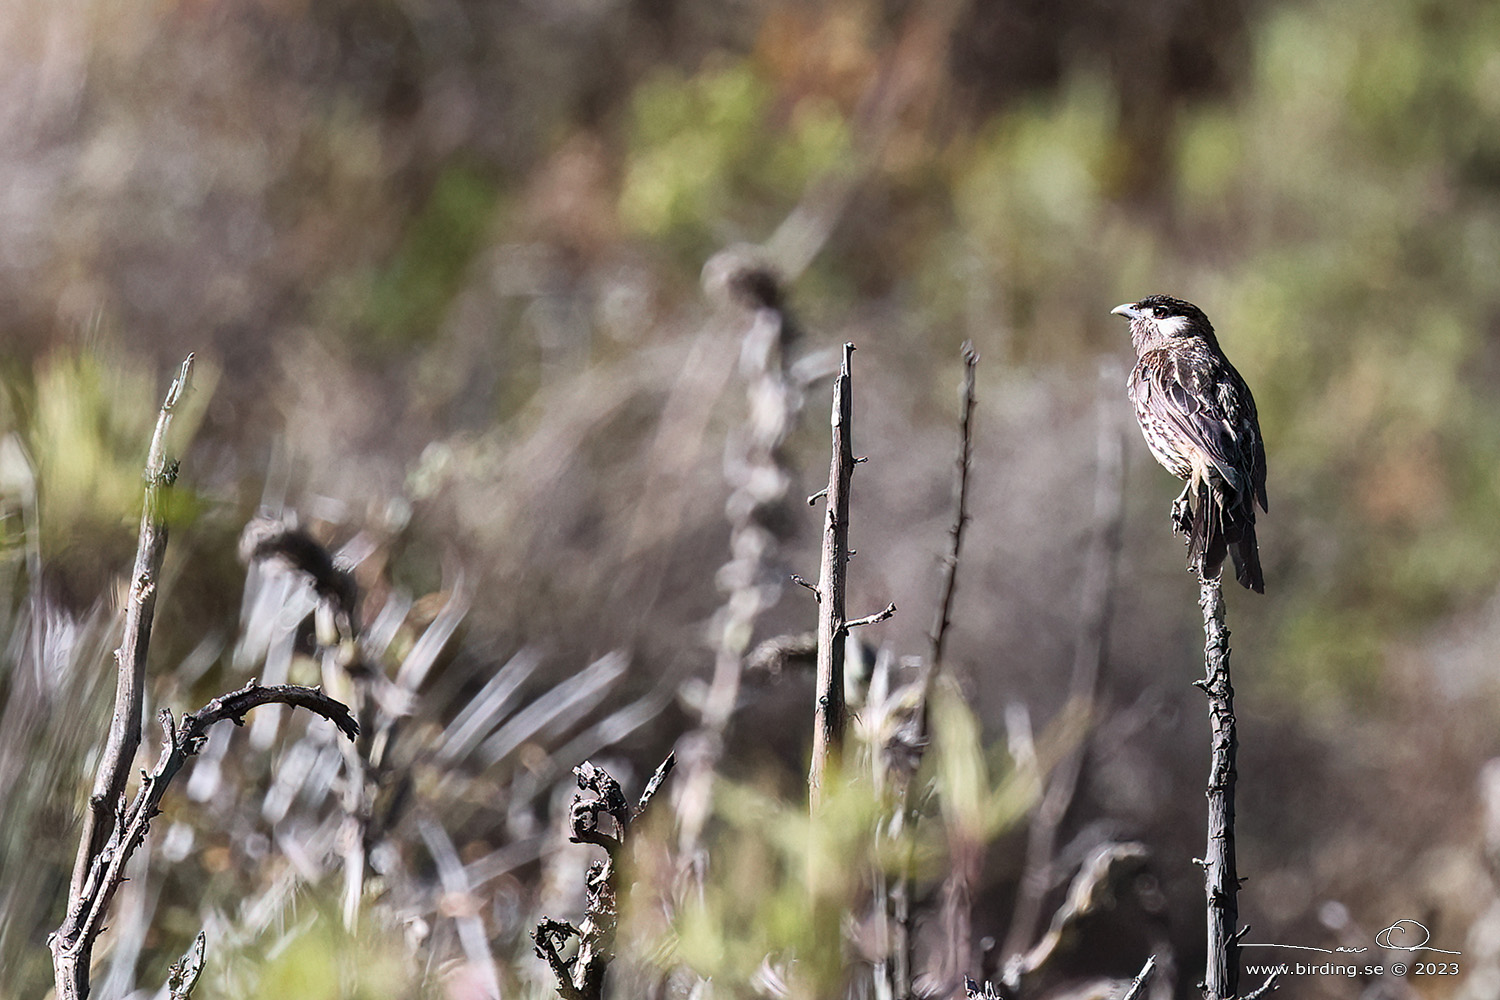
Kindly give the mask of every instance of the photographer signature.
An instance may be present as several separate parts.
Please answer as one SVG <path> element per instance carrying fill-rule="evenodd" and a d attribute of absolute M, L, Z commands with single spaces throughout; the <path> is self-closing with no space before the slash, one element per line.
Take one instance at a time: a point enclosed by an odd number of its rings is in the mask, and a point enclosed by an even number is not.
<path fill-rule="evenodd" d="M 1430 946 L 1431 935 L 1429 929 L 1420 922 L 1410 919 L 1400 919 L 1376 934 L 1374 939 L 1376 946 L 1387 950 L 1412 952 L 1425 951 L 1448 955 L 1461 955 L 1460 951 L 1443 949 Z M 1269 943 L 1241 943 L 1240 948 L 1269 947 L 1310 951 L 1328 954 L 1361 953 L 1369 951 L 1369 947 L 1353 947 L 1341 946 L 1330 948 Z"/>

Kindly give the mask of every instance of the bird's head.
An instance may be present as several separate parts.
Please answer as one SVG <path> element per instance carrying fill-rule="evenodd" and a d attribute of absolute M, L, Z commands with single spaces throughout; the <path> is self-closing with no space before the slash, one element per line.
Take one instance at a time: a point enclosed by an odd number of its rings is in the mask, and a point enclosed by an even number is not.
<path fill-rule="evenodd" d="M 1112 314 L 1121 315 L 1129 320 L 1133 342 L 1138 353 L 1166 346 L 1174 340 L 1197 337 L 1213 340 L 1213 327 L 1204 312 L 1190 302 L 1160 294 L 1150 296 L 1135 303 L 1123 304 L 1112 310 Z"/>

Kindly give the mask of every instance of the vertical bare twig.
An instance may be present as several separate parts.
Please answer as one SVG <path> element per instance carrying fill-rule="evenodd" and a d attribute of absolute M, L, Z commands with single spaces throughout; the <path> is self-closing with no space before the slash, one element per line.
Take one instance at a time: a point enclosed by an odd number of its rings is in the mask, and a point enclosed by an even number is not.
<path fill-rule="evenodd" d="M 1230 669 L 1229 630 L 1225 627 L 1221 579 L 1200 579 L 1200 601 L 1205 633 L 1205 678 L 1194 683 L 1209 697 L 1212 756 L 1207 792 L 1209 807 L 1207 849 L 1200 863 L 1204 869 L 1207 904 L 1208 957 L 1204 987 L 1204 1000 L 1232 1000 L 1238 995 L 1239 961 L 1237 894 L 1239 890 L 1235 848 L 1235 798 L 1237 740 Z"/>
<path fill-rule="evenodd" d="M 976 404 L 976 371 L 979 357 L 971 342 L 965 341 L 962 347 L 964 373 L 961 388 L 959 452 L 955 463 L 954 518 L 948 532 L 949 545 L 942 562 L 943 569 L 928 661 L 922 667 L 914 731 L 908 740 L 919 760 L 926 744 L 929 730 L 929 693 L 942 661 L 955 598 L 958 566 L 968 515 L 969 478 L 972 465 L 973 412 Z M 912 858 L 908 850 L 902 857 L 897 878 L 890 894 L 890 909 L 894 935 L 891 949 L 890 988 L 894 998 L 911 996 L 914 958 Z M 901 811 L 891 830 L 896 835 L 909 834 L 918 816 L 918 798 L 914 773 L 905 776 Z"/>
<path fill-rule="evenodd" d="M 1097 463 L 1092 534 L 1083 572 L 1078 634 L 1066 713 L 1091 726 L 1103 672 L 1114 581 L 1121 544 L 1124 514 L 1122 430 L 1115 416 L 1114 395 L 1121 376 L 1113 365 L 1103 365 L 1100 372 L 1101 393 L 1098 409 Z M 1087 739 L 1070 749 L 1048 776 L 1043 796 L 1032 817 L 1019 894 L 1001 957 L 1006 960 L 1024 953 L 1036 939 L 1044 897 L 1056 880 L 1053 863 L 1057 832 L 1074 798 L 1087 750 Z"/>
<path fill-rule="evenodd" d="M 845 585 L 848 559 L 849 491 L 854 465 L 852 446 L 852 343 L 845 343 L 841 368 L 835 379 L 831 419 L 832 455 L 827 491 L 818 595 L 819 607 L 814 740 L 809 785 L 813 807 L 818 804 L 829 758 L 840 752 L 846 720 L 843 680 L 847 630 L 845 616 Z"/>
<path fill-rule="evenodd" d="M 979 357 L 971 342 L 965 341 L 962 347 L 964 366 L 960 423 L 960 450 L 956 461 L 955 518 L 949 529 L 949 547 L 943 558 L 943 574 L 936 617 L 930 637 L 930 657 L 927 669 L 929 675 L 942 663 L 956 589 L 957 573 L 965 528 L 968 520 L 967 508 L 972 452 L 972 419 L 975 406 L 975 374 Z"/>
<path fill-rule="evenodd" d="M 809 777 L 809 810 L 816 817 L 819 812 L 828 775 L 840 771 L 847 714 L 844 687 L 844 669 L 848 630 L 883 621 L 896 613 L 894 602 L 876 614 L 853 620 L 846 618 L 846 581 L 849 556 L 850 485 L 856 460 L 852 448 L 853 412 L 852 367 L 853 343 L 844 343 L 841 367 L 834 383 L 831 423 L 832 448 L 828 486 L 808 500 L 813 504 L 821 496 L 826 502 L 819 585 L 813 589 L 819 605 L 813 751 Z M 809 853 L 808 887 L 813 893 L 810 933 L 821 941 L 837 940 L 845 914 L 841 907 L 815 889 L 822 881 L 815 867 L 821 862 L 815 851 Z"/>
<path fill-rule="evenodd" d="M 144 471 L 144 502 L 126 612 L 123 642 L 116 652 L 117 688 L 110 729 L 94 782 L 70 886 L 70 899 L 81 896 L 90 867 L 113 830 L 115 805 L 123 800 L 124 792 L 141 739 L 145 668 L 161 567 L 169 535 L 164 512 L 164 494 L 175 482 L 179 463 L 166 457 L 166 444 L 176 407 L 190 389 L 195 356 L 190 352 L 170 386 L 159 412 Z"/>
<path fill-rule="evenodd" d="M 69 891 L 68 917 L 53 940 L 71 940 L 80 930 L 72 924 L 76 915 L 81 916 L 89 875 L 111 835 L 118 831 L 116 811 L 123 804 L 126 786 L 141 739 L 145 668 L 160 572 L 168 539 L 163 493 L 175 483 L 178 464 L 166 457 L 166 443 L 176 407 L 189 389 L 195 356 L 189 353 L 168 390 L 158 416 L 144 471 L 144 498 L 137 552 L 133 568 L 122 643 L 115 653 L 117 686 L 111 723 L 86 810 Z M 66 975 L 72 966 L 54 957 L 59 997 L 88 995 L 88 961 L 77 975 Z M 85 942 L 85 950 L 91 950 L 91 940 Z"/>

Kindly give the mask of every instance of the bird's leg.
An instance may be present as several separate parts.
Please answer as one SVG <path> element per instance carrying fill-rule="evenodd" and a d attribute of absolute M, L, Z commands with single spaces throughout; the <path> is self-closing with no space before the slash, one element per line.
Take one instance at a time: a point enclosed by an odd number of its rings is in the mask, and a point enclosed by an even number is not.
<path fill-rule="evenodd" d="M 1178 533 L 1184 535 L 1191 535 L 1193 520 L 1191 498 L 1194 485 L 1190 482 L 1185 485 L 1183 492 L 1172 503 L 1172 518 L 1174 530 Z"/>

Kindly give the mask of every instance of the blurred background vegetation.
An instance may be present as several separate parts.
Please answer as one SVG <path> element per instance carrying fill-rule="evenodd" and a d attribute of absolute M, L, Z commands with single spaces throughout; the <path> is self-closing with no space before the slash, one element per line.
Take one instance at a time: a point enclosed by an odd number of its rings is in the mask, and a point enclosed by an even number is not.
<path fill-rule="evenodd" d="M 226 928 L 205 996 L 337 995 L 340 972 L 422 954 L 364 982 L 357 996 L 408 995 L 408 978 L 467 996 L 438 924 L 479 918 L 509 993 L 548 989 L 523 937 L 528 913 L 580 905 L 580 871 L 546 861 L 577 750 L 646 767 L 693 722 L 690 683 L 709 674 L 716 570 L 726 559 L 724 443 L 746 416 L 735 365 L 745 324 L 704 299 L 698 274 L 718 249 L 753 242 L 786 272 L 802 330 L 792 360 L 857 341 L 857 475 L 851 613 L 902 607 L 877 638 L 897 654 L 923 653 L 949 514 L 960 341 L 981 351 L 974 515 L 949 655 L 989 744 L 1006 737 L 1006 709 L 1024 705 L 1040 730 L 1063 706 L 1091 511 L 1100 392 L 1132 436 L 1122 385 L 1131 349 L 1111 306 L 1162 290 L 1203 305 L 1257 397 L 1269 455 L 1271 512 L 1261 532 L 1268 596 L 1229 594 L 1243 715 L 1241 863 L 1254 939 L 1359 945 L 1398 918 L 1423 919 L 1441 947 L 1464 949 L 1471 982 L 1417 983 L 1420 996 L 1480 995 L 1483 917 L 1495 904 L 1477 775 L 1500 750 L 1500 199 L 1500 6 L 1475 0 L 1257 0 L 1239 3 L 568 0 L 540 3 L 236 0 L 66 2 L 0 9 L 0 495 L 6 635 L 0 848 L 0 997 L 39 994 L 86 781 L 83 763 L 107 717 L 110 613 L 133 549 L 141 461 L 165 381 L 191 349 L 202 371 L 155 642 L 153 703 L 188 709 L 270 663 L 234 540 L 256 509 L 291 515 L 354 562 L 392 671 L 461 594 L 467 611 L 426 674 L 410 757 L 433 765 L 414 792 L 469 864 L 530 843 L 462 901 L 436 894 L 357 939 L 338 936 L 338 880 L 306 861 L 297 892 L 271 894 L 290 835 L 259 801 L 286 760 L 228 756 L 240 805 L 178 804 L 179 839 L 154 838 L 152 928 L 111 981 L 114 997 L 155 982 L 210 912 Z M 1195 594 L 1166 518 L 1174 485 L 1129 438 L 1125 542 L 1107 653 L 1103 719 L 1064 839 L 1136 839 L 1151 847 L 1181 968 L 1202 948 L 1198 874 L 1204 749 Z M 721 767 L 728 776 L 794 788 L 807 741 L 805 677 L 747 690 Z M 825 380 L 786 445 L 792 500 L 775 520 L 778 576 L 815 572 L 818 515 L 799 504 L 826 468 Z M 502 676 L 531 703 L 592 669 L 542 723 L 478 753 L 461 713 Z M 1014 833 L 995 842 L 976 896 L 976 927 L 1003 939 L 1020 862 Z M 812 627 L 809 596 L 791 587 L 759 620 L 756 639 Z M 412 880 L 442 881 L 415 831 L 403 843 Z M 1304 996 L 1358 997 L 1360 984 L 1319 979 Z M 231 916 L 248 899 L 277 899 L 276 918 Z"/>

